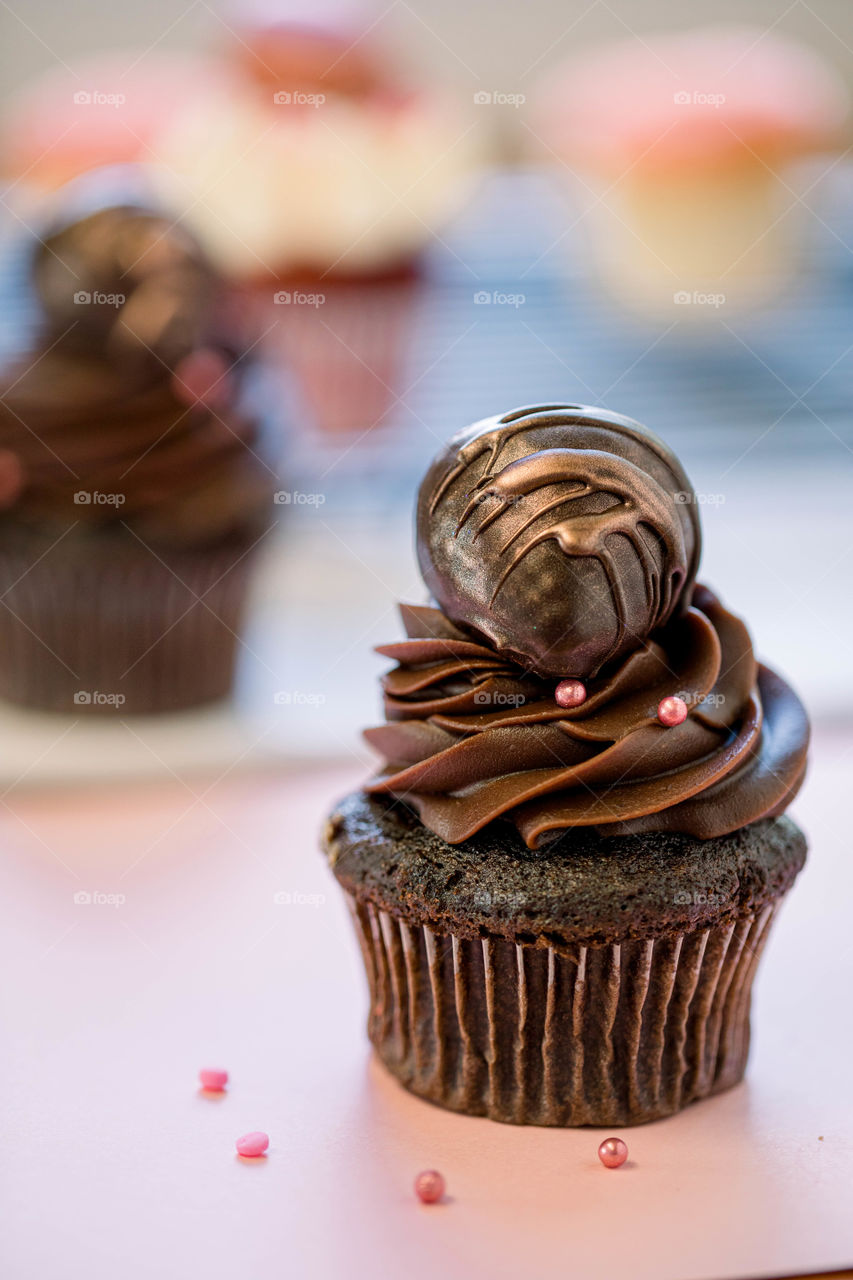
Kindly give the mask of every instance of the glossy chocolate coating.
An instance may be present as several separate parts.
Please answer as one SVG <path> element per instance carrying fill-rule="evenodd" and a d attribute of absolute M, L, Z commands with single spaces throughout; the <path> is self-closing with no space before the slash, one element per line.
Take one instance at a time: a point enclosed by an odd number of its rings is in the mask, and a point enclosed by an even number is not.
<path fill-rule="evenodd" d="M 74 210 L 49 227 L 36 247 L 31 275 L 41 308 L 43 344 L 55 343 L 64 351 L 91 354 L 94 349 L 128 373 L 141 373 L 152 378 L 167 376 L 187 353 L 201 345 L 210 328 L 210 310 L 214 286 L 213 275 L 196 242 L 169 219 L 151 208 L 121 203 L 77 218 Z"/>
<path fill-rule="evenodd" d="M 422 574 L 436 602 L 451 621 L 485 639 L 501 655 L 542 676 L 590 678 L 626 656 L 673 618 L 689 599 L 699 559 L 700 532 L 693 490 L 678 460 L 661 441 L 636 421 L 600 409 L 564 405 L 530 407 L 478 422 L 452 439 L 430 468 L 420 489 L 417 514 L 417 548 Z"/>

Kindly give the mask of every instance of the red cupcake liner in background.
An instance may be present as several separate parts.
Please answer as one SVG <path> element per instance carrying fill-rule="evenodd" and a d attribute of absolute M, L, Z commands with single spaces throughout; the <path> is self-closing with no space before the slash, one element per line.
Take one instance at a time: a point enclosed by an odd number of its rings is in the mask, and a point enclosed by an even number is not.
<path fill-rule="evenodd" d="M 271 367 L 281 370 L 295 392 L 298 407 L 316 432 L 335 435 L 358 434 L 383 423 L 405 390 L 404 380 L 422 285 L 417 270 L 408 267 L 377 278 L 295 277 L 255 287 L 250 296 L 254 330 L 263 336 L 260 344 Z"/>

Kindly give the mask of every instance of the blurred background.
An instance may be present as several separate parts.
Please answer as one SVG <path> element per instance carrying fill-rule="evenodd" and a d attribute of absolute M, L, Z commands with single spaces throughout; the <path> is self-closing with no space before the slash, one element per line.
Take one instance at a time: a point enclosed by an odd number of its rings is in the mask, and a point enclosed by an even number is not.
<path fill-rule="evenodd" d="M 309 12 L 294 5 L 151 4 L 139 9 L 87 3 L 66 14 L 38 1 L 2 8 L 4 265 L 0 329 L 6 360 L 31 363 L 48 347 L 27 304 L 21 245 L 69 210 L 68 182 L 104 164 L 140 165 L 147 198 L 203 245 L 256 360 L 277 497 L 237 648 L 236 694 L 210 708 L 137 720 L 132 735 L 110 715 L 77 717 L 73 732 L 44 710 L 3 707 L 5 782 L 145 772 L 229 763 L 261 768 L 280 758 L 356 758 L 370 768 L 358 731 L 378 715 L 376 644 L 399 635 L 395 601 L 424 599 L 412 552 L 411 508 L 419 476 L 442 441 L 471 420 L 527 403 L 593 403 L 632 415 L 662 434 L 682 457 L 704 507 L 704 578 L 750 621 L 758 649 L 791 676 L 818 717 L 850 718 L 850 539 L 853 186 L 847 94 L 853 71 L 853 22 L 843 2 L 690 5 L 655 2 L 526 5 L 523 14 L 485 4 L 324 5 Z"/>
<path fill-rule="evenodd" d="M 803 39 L 827 57 L 849 79 L 853 76 L 849 9 L 843 0 L 825 0 L 781 6 L 772 0 L 718 0 L 694 0 L 687 13 L 678 0 L 621 0 L 617 3 L 558 3 L 554 0 L 540 0 L 525 6 L 523 16 L 479 0 L 460 6 L 444 0 L 401 0 L 372 6 L 361 29 L 375 23 L 409 65 L 464 90 L 479 86 L 479 80 L 511 83 L 558 64 L 561 58 L 625 35 L 645 36 L 649 33 L 719 22 L 746 22 Z M 137 9 L 92 2 L 76 5 L 74 20 L 64 18 L 48 0 L 31 0 L 24 6 L 9 6 L 1 66 L 5 85 L 17 87 L 62 58 L 70 63 L 96 49 L 133 48 L 140 52 L 151 47 L 197 49 L 226 34 L 235 12 L 247 7 L 197 2 L 184 5 L 157 0 Z M 304 5 L 300 16 L 316 16 L 323 7 Z"/>

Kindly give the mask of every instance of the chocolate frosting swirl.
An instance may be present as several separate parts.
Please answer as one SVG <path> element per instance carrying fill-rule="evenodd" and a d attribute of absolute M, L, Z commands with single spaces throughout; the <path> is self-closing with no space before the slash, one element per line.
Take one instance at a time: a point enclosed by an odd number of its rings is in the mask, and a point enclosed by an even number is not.
<path fill-rule="evenodd" d="M 594 527 L 594 540 L 580 542 L 550 533 L 551 512 L 563 503 L 563 525 L 571 532 L 579 460 L 543 462 L 542 419 L 536 423 L 535 463 L 523 473 L 522 490 L 533 472 L 538 506 L 517 516 L 527 541 L 532 547 L 554 539 L 566 555 L 609 554 L 608 538 L 645 523 L 659 531 L 650 560 L 659 585 L 650 590 L 648 573 L 635 575 L 629 593 L 616 584 L 579 649 L 571 624 L 588 606 L 584 586 L 560 597 L 568 653 L 595 655 L 582 704 L 564 708 L 555 699 L 556 678 L 549 659 L 531 662 L 539 585 L 519 556 L 518 631 L 508 626 L 501 646 L 488 639 L 489 617 L 462 626 L 437 607 L 401 607 L 408 640 L 378 649 L 399 664 L 383 681 L 387 723 L 365 734 L 387 764 L 367 790 L 405 798 L 432 830 L 452 844 L 463 841 L 496 819 L 512 820 L 530 849 L 572 827 L 587 826 L 613 836 L 672 830 L 707 840 L 784 810 L 798 790 L 805 770 L 809 723 L 795 693 L 771 669 L 757 664 L 747 629 L 709 590 L 692 582 L 699 551 L 694 502 L 673 502 L 692 509 L 693 538 L 680 542 L 664 498 L 631 474 L 636 461 L 610 453 L 605 460 L 585 458 L 584 496 L 593 485 L 617 498 L 598 505 L 593 522 L 580 515 L 581 538 Z M 445 454 L 428 475 L 421 493 L 421 537 L 431 537 L 422 513 L 465 529 L 469 504 L 458 495 L 451 512 L 438 515 L 443 497 L 474 460 L 465 434 L 456 471 Z M 480 485 L 468 483 L 469 492 L 491 491 L 520 473 L 516 457 L 495 475 L 494 439 L 509 417 L 491 422 Z M 684 722 L 667 728 L 658 717 L 659 704 L 667 697 L 682 698 L 688 712 Z M 495 567 L 487 562 L 469 585 L 474 602 L 495 591 Z M 445 596 L 463 599 L 465 571 L 439 583 Z M 610 428 L 613 416 L 583 409 L 580 427 L 599 420 Z M 693 495 L 677 463 L 671 474 L 675 492 Z M 644 444 L 645 428 L 630 424 L 631 440 Z M 641 554 L 630 539 L 634 558 L 622 561 L 631 573 Z M 559 673 L 577 677 L 578 666 Z"/>
<path fill-rule="evenodd" d="M 28 251 L 27 286 L 39 317 L 33 347 L 2 373 L 0 393 L 0 504 L 17 522 L 45 529 L 125 523 L 143 540 L 179 546 L 207 545 L 235 534 L 254 536 L 269 524 L 274 472 L 264 458 L 259 420 L 249 405 L 246 361 L 241 361 L 233 325 L 221 312 L 222 290 L 194 241 L 158 211 L 131 203 L 91 209 L 76 188 L 67 198 L 68 208 Z"/>

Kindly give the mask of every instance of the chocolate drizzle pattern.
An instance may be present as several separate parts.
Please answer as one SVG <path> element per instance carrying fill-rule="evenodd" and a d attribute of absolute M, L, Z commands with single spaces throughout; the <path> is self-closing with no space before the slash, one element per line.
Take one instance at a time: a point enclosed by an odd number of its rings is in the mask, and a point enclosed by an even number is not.
<path fill-rule="evenodd" d="M 670 619 L 695 572 L 701 540 L 694 506 L 685 500 L 690 484 L 672 453 L 642 426 L 618 415 L 579 406 L 542 406 L 483 421 L 455 438 L 435 463 L 422 486 L 419 508 L 419 555 L 426 583 L 451 620 L 477 629 L 524 664 L 553 675 L 591 676 Z M 579 573 L 579 560 L 596 560 L 601 579 Z M 583 637 L 580 605 L 590 615 L 592 634 Z"/>
<path fill-rule="evenodd" d="M 802 783 L 809 725 L 796 694 L 771 669 L 757 664 L 747 629 L 709 590 L 694 583 L 700 541 L 694 505 L 674 496 L 691 492 L 677 461 L 640 424 L 584 409 L 549 407 L 478 425 L 456 441 L 428 474 L 421 491 L 419 535 L 440 594 L 462 611 L 474 601 L 478 625 L 433 607 L 401 607 L 408 640 L 378 649 L 398 664 L 383 680 L 386 723 L 365 733 L 386 764 L 367 791 L 406 799 L 427 826 L 450 843 L 462 842 L 494 820 L 511 820 L 531 849 L 577 826 L 617 835 L 669 830 L 709 839 L 784 810 Z M 582 674 L 576 666 L 554 671 L 534 658 L 535 622 L 542 588 L 528 553 L 551 542 L 568 563 L 587 556 L 604 563 L 610 594 L 596 617 L 599 630 L 584 652 L 604 655 L 583 672 L 588 697 L 580 706 L 562 708 L 554 697 L 557 678 Z M 473 581 L 454 568 L 452 582 L 435 571 L 435 563 L 467 528 L 472 546 L 513 514 L 516 526 L 493 543 Z M 512 602 L 519 622 L 500 645 L 490 639 L 486 606 L 524 574 Z M 666 728 L 656 717 L 660 701 L 673 695 L 684 699 L 689 713 L 682 724 Z M 564 628 L 571 635 L 573 616 L 587 608 L 589 595 L 575 589 L 559 599 Z M 529 449 L 499 465 L 507 440 L 530 432 Z M 628 441 L 627 457 L 595 447 L 606 441 Z M 604 503 L 577 513 L 573 503 L 604 494 Z M 531 510 L 519 510 L 529 494 L 536 497 Z M 477 465 L 482 472 L 469 484 L 469 472 Z"/>
<path fill-rule="evenodd" d="M 621 645 L 627 626 L 627 605 L 607 539 L 614 533 L 622 533 L 632 545 L 643 568 L 652 628 L 663 623 L 670 614 L 684 570 L 681 566 L 667 573 L 662 584 L 641 529 L 649 526 L 665 545 L 668 558 L 683 561 L 683 541 L 679 527 L 667 518 L 666 495 L 652 478 L 629 462 L 618 464 L 607 455 L 594 451 L 550 449 L 508 464 L 497 476 L 488 475 L 478 483 L 478 494 L 469 504 L 457 529 L 461 527 L 484 495 L 496 498 L 497 505 L 480 526 L 480 531 L 504 512 L 509 501 L 527 496 L 553 485 L 569 487 L 534 509 L 500 547 L 501 557 L 514 548 L 489 600 L 492 604 L 507 578 L 533 548 L 552 538 L 567 556 L 595 556 L 604 568 L 618 623 L 611 651 L 605 656 L 604 663 Z M 617 503 L 602 512 L 584 515 L 568 512 L 559 521 L 519 541 L 532 525 L 554 510 L 600 491 L 599 486 L 617 497 Z"/>

